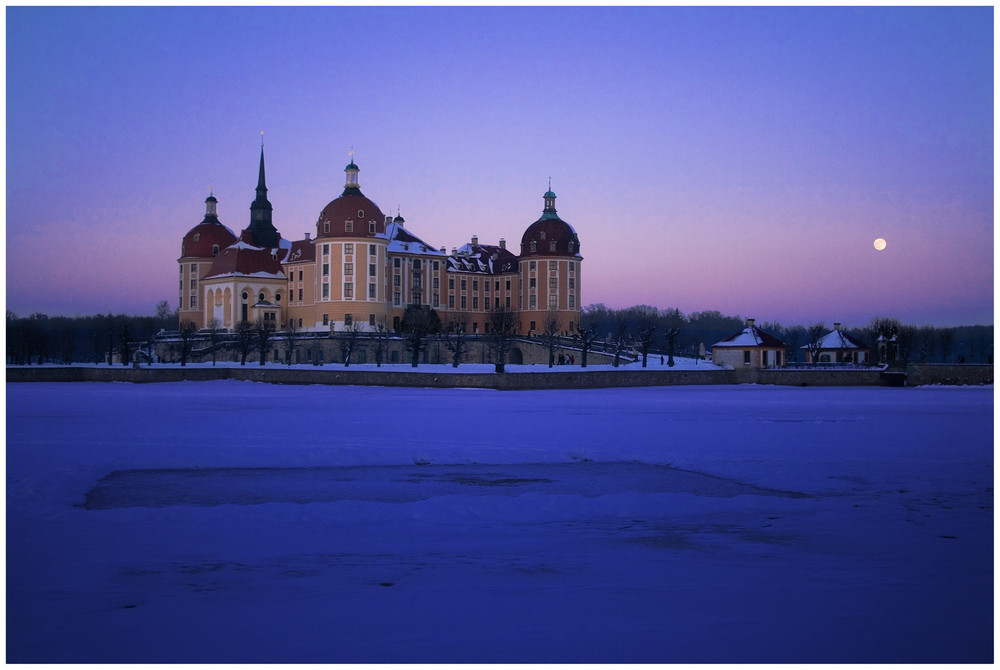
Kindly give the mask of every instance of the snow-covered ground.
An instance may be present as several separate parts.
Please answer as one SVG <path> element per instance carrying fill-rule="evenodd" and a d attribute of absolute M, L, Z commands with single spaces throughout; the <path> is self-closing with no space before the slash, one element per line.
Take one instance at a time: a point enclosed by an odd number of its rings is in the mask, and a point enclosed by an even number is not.
<path fill-rule="evenodd" d="M 892 388 L 682 387 L 513 392 L 483 390 L 302 386 L 222 381 L 151 384 L 7 384 L 7 662 L 991 662 L 993 658 L 993 388 Z"/>

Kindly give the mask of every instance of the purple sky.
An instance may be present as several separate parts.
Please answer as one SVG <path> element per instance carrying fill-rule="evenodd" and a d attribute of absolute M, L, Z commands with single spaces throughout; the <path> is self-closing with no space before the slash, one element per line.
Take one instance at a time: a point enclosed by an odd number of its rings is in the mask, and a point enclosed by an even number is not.
<path fill-rule="evenodd" d="M 411 230 L 436 247 L 458 247 L 472 237 L 518 246 L 523 230 L 540 216 L 550 176 L 560 216 L 577 228 L 584 258 L 581 303 L 707 310 L 789 324 L 823 321 L 861 327 L 874 316 L 891 316 L 916 325 L 993 323 L 993 8 L 571 8 L 133 8 L 7 7 L 7 308 L 21 314 L 152 313 L 158 300 L 177 302 L 177 260 L 183 233 L 201 221 L 210 185 L 219 201 L 219 218 L 234 231 L 246 227 L 257 178 L 260 132 L 264 131 L 269 197 L 282 236 L 301 240 L 326 204 L 341 193 L 352 146 L 362 189 L 386 213 L 401 212 Z M 888 241 L 884 252 L 872 247 L 878 236 Z"/>

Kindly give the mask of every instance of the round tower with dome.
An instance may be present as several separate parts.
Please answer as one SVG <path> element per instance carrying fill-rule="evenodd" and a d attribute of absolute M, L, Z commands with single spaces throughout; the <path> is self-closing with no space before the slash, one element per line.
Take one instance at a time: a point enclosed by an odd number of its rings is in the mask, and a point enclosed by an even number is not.
<path fill-rule="evenodd" d="M 335 330 L 342 330 L 386 319 L 387 309 L 387 252 L 386 217 L 377 205 L 362 193 L 358 180 L 359 168 L 351 157 L 351 161 L 345 168 L 346 182 L 342 194 L 330 202 L 322 209 L 316 224 L 314 274 L 316 278 L 316 294 L 312 312 L 302 320 L 316 327 L 328 327 Z"/>
<path fill-rule="evenodd" d="M 526 334 L 540 334 L 545 332 L 550 321 L 555 321 L 557 332 L 572 335 L 580 323 L 581 256 L 579 238 L 571 225 L 560 218 L 555 207 L 556 196 L 549 184 L 549 191 L 543 195 L 544 205 L 542 216 L 528 227 L 522 236 L 519 260 L 520 298 L 520 332 Z"/>
<path fill-rule="evenodd" d="M 200 282 L 205 275 L 220 252 L 236 242 L 237 236 L 219 221 L 217 214 L 218 201 L 211 193 L 205 201 L 206 211 L 203 221 L 185 233 L 182 242 L 181 256 L 178 260 L 180 273 L 179 282 L 179 306 L 178 311 L 179 323 L 192 322 L 199 328 L 205 328 Z"/>

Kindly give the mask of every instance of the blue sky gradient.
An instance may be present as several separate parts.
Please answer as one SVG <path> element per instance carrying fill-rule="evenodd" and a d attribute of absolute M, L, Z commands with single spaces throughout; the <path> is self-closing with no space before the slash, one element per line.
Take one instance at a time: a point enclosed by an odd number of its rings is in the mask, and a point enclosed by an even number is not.
<path fill-rule="evenodd" d="M 352 146 L 362 189 L 386 214 L 401 212 L 411 230 L 436 247 L 458 247 L 472 238 L 518 246 L 522 232 L 540 215 L 550 176 L 560 215 L 578 230 L 584 258 L 581 302 L 710 310 L 788 324 L 823 321 L 859 326 L 880 315 L 919 324 L 952 325 L 993 322 L 993 8 L 539 7 L 502 8 L 7 7 L 7 307 L 20 314 L 151 313 L 159 299 L 177 303 L 177 263 L 182 235 L 201 220 L 210 185 L 219 201 L 219 218 L 234 231 L 247 226 L 263 130 L 274 223 L 286 239 L 302 239 L 326 204 L 341 193 Z M 878 236 L 888 241 L 881 253 L 871 245 Z"/>

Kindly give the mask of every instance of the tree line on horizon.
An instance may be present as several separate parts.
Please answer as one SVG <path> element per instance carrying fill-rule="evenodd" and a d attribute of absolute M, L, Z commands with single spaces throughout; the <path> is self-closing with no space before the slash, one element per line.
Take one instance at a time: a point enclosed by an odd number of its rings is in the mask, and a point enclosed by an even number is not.
<path fill-rule="evenodd" d="M 157 304 L 152 315 L 103 314 L 69 317 L 35 313 L 22 317 L 7 309 L 7 363 L 14 365 L 49 363 L 107 363 L 118 353 L 121 361 L 129 362 L 137 346 L 148 346 L 160 331 L 179 331 L 177 312 L 164 300 Z M 675 308 L 661 309 L 646 304 L 619 309 L 595 304 L 583 308 L 578 329 L 569 336 L 586 347 L 598 341 L 614 350 L 638 352 L 643 358 L 647 355 L 680 356 L 694 358 L 710 355 L 711 345 L 745 329 L 745 319 L 709 310 L 685 314 Z M 877 337 L 895 338 L 900 360 L 912 362 L 992 364 L 993 326 L 980 325 L 951 327 L 919 326 L 904 324 L 890 317 L 879 317 L 862 327 L 846 328 L 842 331 L 869 345 L 875 354 Z M 756 325 L 786 344 L 786 359 L 789 363 L 804 362 L 804 349 L 819 336 L 832 330 L 832 324 L 818 323 L 786 326 L 776 322 L 762 322 Z"/>

